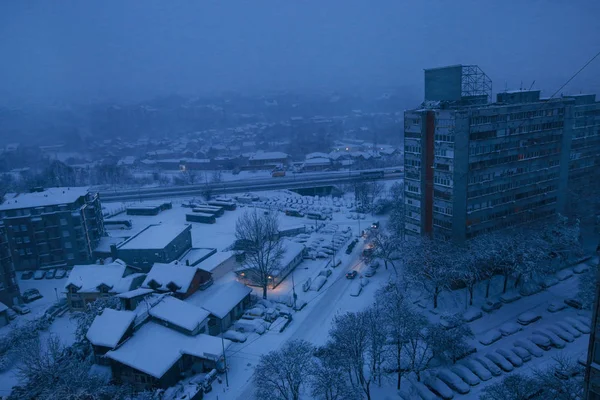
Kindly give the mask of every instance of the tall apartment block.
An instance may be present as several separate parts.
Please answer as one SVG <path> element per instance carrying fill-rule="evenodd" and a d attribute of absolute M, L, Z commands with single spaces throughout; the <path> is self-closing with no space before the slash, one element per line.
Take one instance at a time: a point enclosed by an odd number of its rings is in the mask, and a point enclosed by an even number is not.
<path fill-rule="evenodd" d="M 6 233 L 6 229 L 0 221 L 0 302 L 8 306 L 19 304 L 20 291 L 17 283 L 16 276 Z"/>
<path fill-rule="evenodd" d="M 548 217 L 565 210 L 569 187 L 587 179 L 600 168 L 600 103 L 596 102 L 594 95 L 588 95 L 543 99 L 538 90 L 523 90 L 498 93 L 495 104 L 490 102 L 492 83 L 488 76 L 475 65 L 460 65 L 425 70 L 425 100 L 421 108 L 404 112 L 405 182 L 405 234 L 410 235 L 425 235 L 462 241 L 484 233 Z"/>
<path fill-rule="evenodd" d="M 92 262 L 92 253 L 104 233 L 103 218 L 98 194 L 90 192 L 86 187 L 62 188 L 38 189 L 28 193 L 7 195 L 4 202 L 0 206 L 0 218 L 5 225 L 14 266 L 18 270 L 32 270 L 48 266 L 67 266 Z"/>

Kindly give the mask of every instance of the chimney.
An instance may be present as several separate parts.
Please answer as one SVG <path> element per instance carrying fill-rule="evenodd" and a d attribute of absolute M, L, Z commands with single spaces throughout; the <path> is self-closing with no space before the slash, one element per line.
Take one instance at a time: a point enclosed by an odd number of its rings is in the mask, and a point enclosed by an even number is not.
<path fill-rule="evenodd" d="M 111 256 L 115 261 L 118 257 L 117 256 L 117 246 L 115 244 L 111 244 L 110 247 Z"/>

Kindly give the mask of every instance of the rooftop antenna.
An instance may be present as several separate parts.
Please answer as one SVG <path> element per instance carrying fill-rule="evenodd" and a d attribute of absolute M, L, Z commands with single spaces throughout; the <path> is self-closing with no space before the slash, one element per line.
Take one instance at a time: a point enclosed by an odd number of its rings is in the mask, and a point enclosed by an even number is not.
<path fill-rule="evenodd" d="M 521 80 L 520 87 L 521 92 L 523 89 L 523 83 Z"/>
<path fill-rule="evenodd" d="M 535 85 L 535 80 L 533 80 L 533 81 L 530 87 L 529 86 L 529 91 L 531 91 L 531 88 L 532 90 L 534 83 Z"/>
<path fill-rule="evenodd" d="M 505 92 L 509 91 L 508 90 L 508 85 L 506 80 L 505 82 Z"/>

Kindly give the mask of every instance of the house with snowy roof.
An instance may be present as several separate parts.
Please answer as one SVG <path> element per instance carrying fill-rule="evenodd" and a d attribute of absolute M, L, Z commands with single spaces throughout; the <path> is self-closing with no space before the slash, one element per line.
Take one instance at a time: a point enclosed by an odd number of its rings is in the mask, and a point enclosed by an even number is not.
<path fill-rule="evenodd" d="M 110 361 L 113 378 L 119 383 L 132 385 L 139 390 L 154 388 L 166 388 L 174 385 L 184 376 L 214 370 L 223 371 L 225 366 L 224 351 L 232 344 L 229 340 L 203 334 L 199 334 L 192 336 L 170 328 L 155 321 L 149 321 L 136 330 L 131 337 L 116 348 L 107 352 L 106 356 Z"/>
<path fill-rule="evenodd" d="M 258 151 L 250 156 L 248 160 L 249 166 L 252 168 L 256 168 L 273 167 L 279 165 L 284 165 L 288 163 L 289 159 L 289 155 L 285 153 L 281 152 L 268 152 Z"/>
<path fill-rule="evenodd" d="M 205 291 L 196 293 L 185 301 L 189 303 L 202 308 L 209 312 L 208 331 L 209 335 L 217 335 L 227 330 L 237 320 L 242 316 L 244 312 L 251 304 L 251 295 L 252 289 L 242 283 L 235 281 L 231 281 L 217 286 L 213 286 Z"/>
<path fill-rule="evenodd" d="M 174 262 L 169 264 L 155 263 L 147 274 L 142 286 L 144 288 L 148 288 L 158 292 L 171 293 L 177 298 L 184 299 L 190 296 L 200 288 L 205 288 L 212 284 L 212 277 L 210 273 L 199 268 Z"/>
<path fill-rule="evenodd" d="M 87 265 L 78 265 L 74 266 L 64 287 L 66 291 L 67 302 L 71 311 L 80 310 L 85 309 L 85 305 L 96 300 L 100 297 L 108 297 L 113 295 L 130 291 L 139 287 L 144 280 L 146 274 L 138 273 L 130 274 L 125 263 L 121 260 L 116 260 L 108 264 L 102 265 L 95 264 Z"/>
<path fill-rule="evenodd" d="M 92 346 L 95 360 L 95 363 L 102 365 L 109 365 L 109 360 L 104 357 L 107 352 L 114 349 L 129 337 L 133 332 L 134 327 L 135 313 L 131 311 L 117 310 L 106 308 L 94 320 L 86 333 L 86 337 Z"/>
<path fill-rule="evenodd" d="M 208 331 L 209 311 L 190 303 L 178 299 L 172 296 L 165 296 L 152 307 L 148 312 L 152 319 L 172 329 L 188 335 L 206 334 Z"/>

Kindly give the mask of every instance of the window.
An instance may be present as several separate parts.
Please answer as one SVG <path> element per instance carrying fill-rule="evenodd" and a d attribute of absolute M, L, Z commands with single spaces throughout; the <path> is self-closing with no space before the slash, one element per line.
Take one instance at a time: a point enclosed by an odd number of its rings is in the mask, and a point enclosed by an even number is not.
<path fill-rule="evenodd" d="M 72 248 L 72 243 L 70 242 L 65 242 L 65 248 L 70 249 Z"/>
<path fill-rule="evenodd" d="M 70 232 L 65 230 L 64 232 L 63 230 L 63 237 L 65 237 L 65 238 L 70 236 Z"/>
<path fill-rule="evenodd" d="M 20 256 L 24 256 L 25 254 L 25 253 L 24 249 L 19 249 L 18 252 Z"/>
<path fill-rule="evenodd" d="M 23 238 L 23 242 L 26 243 L 30 243 L 30 238 L 28 236 L 24 236 Z"/>
<path fill-rule="evenodd" d="M 67 220 L 65 218 L 61 218 L 60 220 L 60 224 L 63 226 L 67 225 Z"/>
<path fill-rule="evenodd" d="M 67 255 L 67 259 L 69 260 L 73 260 L 75 257 L 73 253 L 68 253 Z"/>
<path fill-rule="evenodd" d="M 21 231 L 23 232 L 27 232 L 27 230 L 28 230 L 26 225 L 21 225 Z"/>

